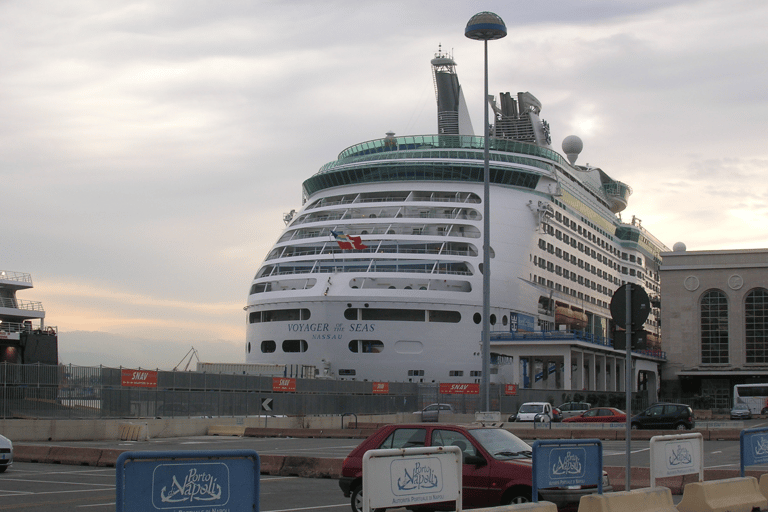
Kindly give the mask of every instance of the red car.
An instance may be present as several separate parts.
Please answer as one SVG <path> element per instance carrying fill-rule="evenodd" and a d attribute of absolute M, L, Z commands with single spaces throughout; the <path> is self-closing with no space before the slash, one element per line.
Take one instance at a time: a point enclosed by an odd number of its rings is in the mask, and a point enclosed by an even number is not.
<path fill-rule="evenodd" d="M 532 502 L 532 447 L 505 429 L 473 425 L 463 426 L 444 424 L 427 425 L 423 424 L 386 425 L 369 437 L 350 453 L 344 461 L 339 485 L 345 496 L 351 498 L 352 512 L 363 512 L 362 488 L 363 456 L 367 450 L 438 446 L 460 446 L 463 452 L 462 485 L 463 508 L 490 507 L 509 504 Z M 553 502 L 559 507 L 577 507 L 581 496 L 596 492 L 596 486 L 540 489 L 539 499 Z M 439 509 L 456 510 L 453 502 L 428 505 L 431 510 Z M 607 476 L 603 471 L 603 492 L 612 491 Z"/>
<path fill-rule="evenodd" d="M 590 409 L 576 416 L 563 420 L 564 423 L 569 423 L 573 422 L 580 423 L 626 423 L 626 414 L 622 411 L 618 409 L 609 407 L 599 407 Z"/>

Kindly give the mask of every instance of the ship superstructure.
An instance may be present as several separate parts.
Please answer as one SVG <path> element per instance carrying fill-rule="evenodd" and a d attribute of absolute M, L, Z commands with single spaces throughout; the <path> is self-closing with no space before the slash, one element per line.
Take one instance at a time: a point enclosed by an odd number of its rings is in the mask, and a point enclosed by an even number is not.
<path fill-rule="evenodd" d="M 481 374 L 480 345 L 482 312 L 483 138 L 462 132 L 460 92 L 452 58 L 440 53 L 432 61 L 438 104 L 438 135 L 388 136 L 350 146 L 303 183 L 303 207 L 298 213 L 286 216 L 287 227 L 257 271 L 248 294 L 246 356 L 248 363 L 315 365 L 318 376 L 345 379 L 426 382 L 479 382 Z M 491 275 L 491 330 L 522 333 L 575 332 L 608 345 L 614 335 L 609 306 L 613 292 L 625 282 L 642 284 L 651 296 L 659 296 L 659 253 L 668 249 L 639 224 L 637 219 L 624 223 L 617 214 L 626 208 L 631 189 L 596 167 L 575 165 L 583 143 L 572 135 L 563 142 L 564 157 L 550 147 L 549 127 L 540 117 L 541 103 L 527 91 L 516 96 L 502 94 L 498 105 L 491 99 L 496 121 L 490 139 Z M 654 308 L 644 328 L 650 349 L 659 348 L 659 311 Z M 509 381 L 501 357 L 495 357 L 491 369 L 494 382 Z"/>
<path fill-rule="evenodd" d="M 58 349 L 57 342 L 58 334 L 55 326 L 45 326 L 45 312 L 41 302 L 16 298 L 17 291 L 27 290 L 33 287 L 32 279 L 29 273 L 4 270 L 0 270 L 0 363 L 25 363 L 58 364 Z"/>

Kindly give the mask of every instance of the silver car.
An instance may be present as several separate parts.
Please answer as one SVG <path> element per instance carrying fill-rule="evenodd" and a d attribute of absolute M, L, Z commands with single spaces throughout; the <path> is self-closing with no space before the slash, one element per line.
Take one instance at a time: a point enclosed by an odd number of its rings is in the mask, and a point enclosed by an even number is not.
<path fill-rule="evenodd" d="M 418 411 L 413 414 L 421 416 L 421 422 L 438 422 L 441 418 L 449 421 L 455 412 L 453 408 L 450 404 L 436 404 L 430 404 L 421 411 Z"/>
<path fill-rule="evenodd" d="M 591 404 L 586 402 L 568 402 L 564 403 L 557 407 L 560 411 L 563 419 L 565 419 L 576 416 L 592 408 Z"/>
<path fill-rule="evenodd" d="M 752 415 L 751 411 L 749 407 L 746 403 L 736 403 L 730 412 L 730 420 L 743 419 L 752 419 Z"/>
<path fill-rule="evenodd" d="M 0 435 L 0 473 L 6 472 L 4 471 L 11 466 L 13 461 L 13 446 L 11 441 L 4 436 Z"/>

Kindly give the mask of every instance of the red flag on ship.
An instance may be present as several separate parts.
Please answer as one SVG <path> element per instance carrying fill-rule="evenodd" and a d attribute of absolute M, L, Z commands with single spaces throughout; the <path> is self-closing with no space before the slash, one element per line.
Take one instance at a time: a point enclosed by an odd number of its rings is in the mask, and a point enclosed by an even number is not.
<path fill-rule="evenodd" d="M 360 250 L 365 249 L 369 246 L 364 245 L 361 240 L 360 236 L 345 235 L 345 234 L 339 232 L 331 231 L 332 234 L 336 240 L 340 248 L 344 250 L 350 250 L 355 249 Z"/>

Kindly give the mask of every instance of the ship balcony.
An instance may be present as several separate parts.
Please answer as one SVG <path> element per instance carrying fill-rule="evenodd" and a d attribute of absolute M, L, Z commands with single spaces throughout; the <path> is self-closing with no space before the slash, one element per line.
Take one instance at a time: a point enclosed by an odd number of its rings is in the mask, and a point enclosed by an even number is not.
<path fill-rule="evenodd" d="M 3 270 L 0 270 L 0 288 L 6 288 L 15 290 L 22 289 L 28 289 L 33 287 L 31 275 L 32 274 L 19 272 Z"/>
<path fill-rule="evenodd" d="M 618 181 L 613 181 L 602 184 L 602 187 L 604 192 L 607 196 L 610 208 L 613 213 L 618 213 L 624 210 L 628 203 L 628 197 L 632 194 L 632 190 L 630 186 Z"/>
<path fill-rule="evenodd" d="M 21 300 L 13 298 L 0 298 L 0 319 L 7 321 L 21 321 L 27 319 L 41 319 L 45 317 L 45 312 L 41 302 L 33 301 Z"/>

